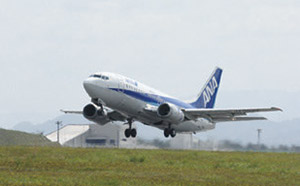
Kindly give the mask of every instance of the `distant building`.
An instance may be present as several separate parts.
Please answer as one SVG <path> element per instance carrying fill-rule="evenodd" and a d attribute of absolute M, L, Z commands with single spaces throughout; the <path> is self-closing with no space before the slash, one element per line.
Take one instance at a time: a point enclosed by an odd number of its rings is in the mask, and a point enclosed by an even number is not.
<path fill-rule="evenodd" d="M 187 149 L 185 150 L 192 149 L 199 149 L 200 144 L 200 140 L 195 137 L 194 137 L 192 133 L 186 134 L 182 133 L 184 134 L 177 134 L 175 138 L 171 138 L 170 141 L 170 148 L 173 149 Z"/>
<path fill-rule="evenodd" d="M 127 148 L 136 148 L 137 143 L 136 138 L 125 138 L 124 131 L 129 127 L 125 125 L 121 125 L 110 123 L 102 126 L 95 124 L 86 124 L 82 125 L 74 124 L 66 125 L 59 130 L 59 143 L 64 146 L 71 147 L 95 147 L 102 148 L 106 147 Z M 45 136 L 50 140 L 57 143 L 57 130 Z M 135 125 L 132 126 L 135 127 Z"/>

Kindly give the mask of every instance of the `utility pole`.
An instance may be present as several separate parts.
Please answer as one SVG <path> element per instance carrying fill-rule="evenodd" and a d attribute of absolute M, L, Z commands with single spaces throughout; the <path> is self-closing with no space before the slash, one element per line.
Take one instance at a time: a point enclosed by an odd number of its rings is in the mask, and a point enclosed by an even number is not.
<path fill-rule="evenodd" d="M 62 121 L 58 121 L 56 122 L 57 128 L 57 143 L 59 143 L 59 129 L 61 128 L 59 128 L 62 123 Z"/>
<path fill-rule="evenodd" d="M 261 137 L 262 129 L 257 129 L 258 134 L 257 145 L 260 150 L 260 143 Z"/>

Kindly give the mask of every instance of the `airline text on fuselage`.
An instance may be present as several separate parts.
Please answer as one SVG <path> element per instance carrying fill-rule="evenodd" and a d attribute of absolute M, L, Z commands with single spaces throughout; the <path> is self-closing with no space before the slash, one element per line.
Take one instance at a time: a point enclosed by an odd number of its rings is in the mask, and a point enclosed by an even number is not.
<path fill-rule="evenodd" d="M 211 100 L 211 99 L 213 96 L 215 92 L 218 87 L 218 85 L 217 81 L 215 77 L 213 77 L 204 90 L 203 93 L 204 107 L 206 107 L 206 106 Z"/>

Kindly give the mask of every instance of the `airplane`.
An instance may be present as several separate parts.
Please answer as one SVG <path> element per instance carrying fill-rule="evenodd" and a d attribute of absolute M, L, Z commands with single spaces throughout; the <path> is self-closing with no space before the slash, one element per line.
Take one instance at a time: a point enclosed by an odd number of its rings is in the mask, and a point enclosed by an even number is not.
<path fill-rule="evenodd" d="M 278 107 L 262 108 L 228 109 L 214 109 L 216 98 L 220 85 L 221 78 L 223 70 L 217 66 L 194 102 L 185 102 L 154 89 L 130 78 L 118 74 L 106 72 L 100 72 L 90 75 L 83 83 L 84 88 L 91 99 L 91 103 L 87 104 L 82 111 L 60 110 L 65 113 L 82 114 L 87 119 L 98 124 L 103 125 L 115 121 L 122 121 L 129 126 L 124 132 L 126 139 L 130 137 L 135 138 L 137 135 L 137 130 L 131 126 L 134 121 L 138 121 L 144 124 L 161 129 L 165 137 L 175 137 L 177 133 L 195 133 L 214 129 L 217 123 L 222 122 L 260 120 L 266 120 L 266 117 L 251 116 L 247 116 L 248 113 L 266 112 L 275 111 L 283 111 Z"/>

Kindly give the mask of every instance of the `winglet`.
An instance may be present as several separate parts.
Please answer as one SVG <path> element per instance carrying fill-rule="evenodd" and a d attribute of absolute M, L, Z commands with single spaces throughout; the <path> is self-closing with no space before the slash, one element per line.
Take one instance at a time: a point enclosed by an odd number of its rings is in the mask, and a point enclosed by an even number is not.
<path fill-rule="evenodd" d="M 271 107 L 271 109 L 275 111 L 279 111 L 283 112 L 283 110 L 281 108 L 277 107 Z"/>

